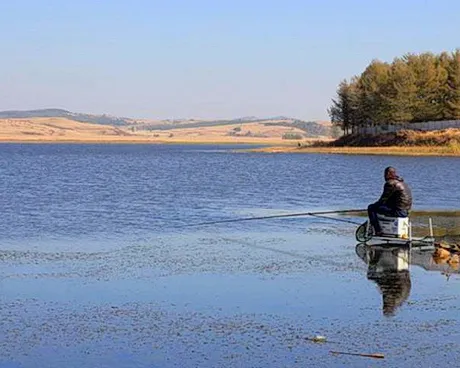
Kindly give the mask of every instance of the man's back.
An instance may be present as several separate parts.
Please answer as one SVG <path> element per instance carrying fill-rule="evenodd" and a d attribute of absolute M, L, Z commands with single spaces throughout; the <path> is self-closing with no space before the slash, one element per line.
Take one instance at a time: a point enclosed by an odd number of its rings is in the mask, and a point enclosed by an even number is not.
<path fill-rule="evenodd" d="M 401 177 L 398 177 L 387 180 L 384 187 L 384 192 L 382 195 L 383 204 L 389 207 L 394 209 L 401 210 L 410 211 L 412 204 L 412 195 L 410 187 L 407 184 Z"/>
<path fill-rule="evenodd" d="M 396 169 L 392 167 L 387 167 L 384 171 L 384 178 L 385 180 L 384 189 L 382 194 L 378 201 L 368 206 L 368 214 L 370 222 L 374 230 L 376 235 L 382 234 L 382 230 L 377 215 L 380 214 L 392 217 L 408 217 L 410 211 L 412 206 L 412 195 L 409 186 L 404 182 L 403 178 L 398 176 L 396 173 Z"/>

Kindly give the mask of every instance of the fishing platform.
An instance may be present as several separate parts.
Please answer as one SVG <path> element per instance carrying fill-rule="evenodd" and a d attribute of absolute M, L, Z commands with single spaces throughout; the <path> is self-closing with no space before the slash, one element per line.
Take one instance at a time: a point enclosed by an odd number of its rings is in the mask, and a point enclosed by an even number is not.
<path fill-rule="evenodd" d="M 414 246 L 424 248 L 435 248 L 435 239 L 433 233 L 432 219 L 429 219 L 429 234 L 423 237 L 412 237 L 412 224 L 409 217 L 391 217 L 379 214 L 377 216 L 383 234 L 378 236 L 374 234 L 374 230 L 369 221 L 366 221 L 357 228 L 355 235 L 358 242 L 372 245 L 376 243 L 380 245 L 403 245 Z"/>

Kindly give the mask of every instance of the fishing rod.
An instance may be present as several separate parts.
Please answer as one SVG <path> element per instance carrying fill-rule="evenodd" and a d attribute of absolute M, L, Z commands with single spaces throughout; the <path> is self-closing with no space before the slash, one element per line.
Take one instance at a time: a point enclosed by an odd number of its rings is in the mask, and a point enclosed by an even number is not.
<path fill-rule="evenodd" d="M 304 216 L 310 216 L 329 219 L 337 221 L 348 222 L 346 223 L 360 224 L 356 222 L 349 220 L 334 218 L 323 216 L 329 214 L 337 214 L 354 213 L 366 211 L 365 209 L 351 209 L 347 210 L 322 211 L 312 212 L 292 213 L 286 214 L 274 215 L 254 217 L 249 217 L 243 218 L 214 221 L 198 223 L 185 225 L 178 227 L 187 227 L 204 226 L 218 224 L 227 223 L 248 221 L 259 220 L 271 219 L 276 218 L 299 217 Z"/>

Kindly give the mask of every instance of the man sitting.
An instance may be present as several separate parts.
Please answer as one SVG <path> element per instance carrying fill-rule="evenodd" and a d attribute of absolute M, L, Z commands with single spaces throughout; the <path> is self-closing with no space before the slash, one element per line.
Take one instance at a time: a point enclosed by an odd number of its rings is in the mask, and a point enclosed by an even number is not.
<path fill-rule="evenodd" d="M 391 217 L 408 217 L 412 204 L 412 195 L 409 186 L 405 183 L 403 179 L 396 174 L 396 169 L 392 167 L 387 167 L 384 172 L 385 183 L 382 195 L 378 201 L 368 206 L 368 214 L 370 222 L 374 229 L 376 236 L 382 236 L 382 231 L 377 217 L 377 213 Z"/>

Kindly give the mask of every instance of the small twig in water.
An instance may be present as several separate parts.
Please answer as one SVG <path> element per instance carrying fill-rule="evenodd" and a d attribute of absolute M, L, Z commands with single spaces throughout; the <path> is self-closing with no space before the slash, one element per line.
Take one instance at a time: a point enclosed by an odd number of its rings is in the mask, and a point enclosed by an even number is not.
<path fill-rule="evenodd" d="M 371 354 L 354 353 L 348 352 L 330 351 L 330 353 L 335 354 L 349 355 L 365 357 L 380 359 L 384 359 L 384 355 L 379 353 Z"/>

